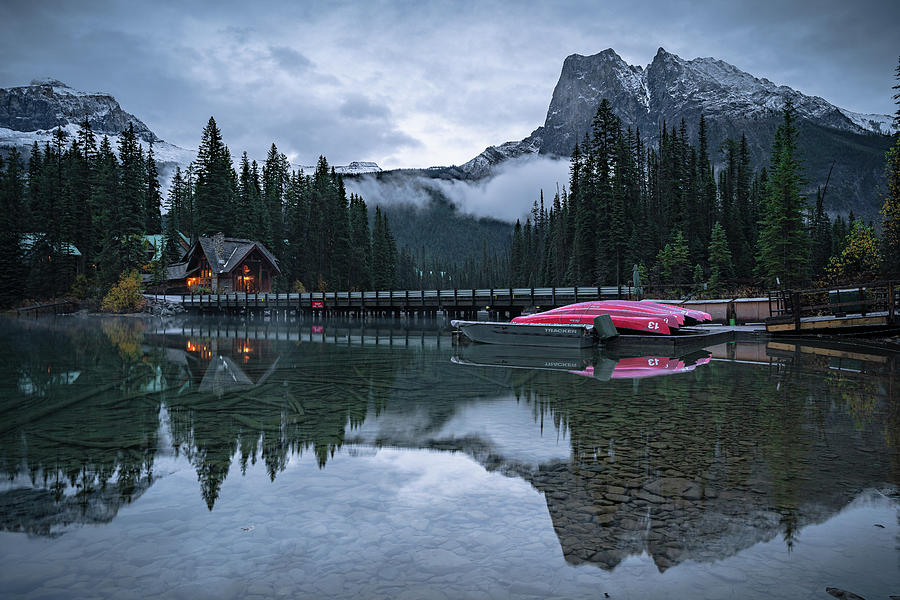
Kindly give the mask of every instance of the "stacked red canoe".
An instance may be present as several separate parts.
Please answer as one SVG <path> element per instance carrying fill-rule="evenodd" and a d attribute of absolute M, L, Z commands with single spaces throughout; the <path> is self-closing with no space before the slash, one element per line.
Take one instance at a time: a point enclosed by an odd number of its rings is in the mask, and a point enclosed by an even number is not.
<path fill-rule="evenodd" d="M 570 324 L 592 324 L 598 315 L 609 315 L 616 329 L 621 333 L 631 333 L 671 335 L 684 325 L 693 325 L 711 321 L 711 316 L 705 312 L 687 309 L 673 305 L 644 301 L 611 300 L 577 303 L 535 314 L 525 315 L 511 319 L 515 323 Z"/>

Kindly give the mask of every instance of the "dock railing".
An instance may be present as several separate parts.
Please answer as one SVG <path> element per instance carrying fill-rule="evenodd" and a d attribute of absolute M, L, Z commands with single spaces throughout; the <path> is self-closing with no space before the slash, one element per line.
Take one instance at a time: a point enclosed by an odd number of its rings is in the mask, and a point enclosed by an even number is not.
<path fill-rule="evenodd" d="M 771 316 L 766 323 L 794 323 L 799 331 L 802 319 L 811 317 L 859 315 L 863 317 L 874 314 L 884 314 L 887 318 L 887 324 L 897 324 L 900 317 L 900 280 L 884 280 L 832 287 L 796 290 L 789 289 L 773 290 L 769 292 L 769 307 Z"/>
<path fill-rule="evenodd" d="M 409 311 L 430 310 L 507 310 L 531 307 L 551 307 L 578 302 L 605 299 L 634 297 L 634 288 L 623 286 L 579 286 L 575 287 L 520 287 L 426 290 L 340 291 L 330 292 L 278 293 L 255 293 L 233 292 L 217 294 L 183 294 L 176 297 L 184 307 L 206 310 L 247 310 L 270 309 L 306 311 L 325 310 L 358 310 L 363 312 L 381 310 Z"/>

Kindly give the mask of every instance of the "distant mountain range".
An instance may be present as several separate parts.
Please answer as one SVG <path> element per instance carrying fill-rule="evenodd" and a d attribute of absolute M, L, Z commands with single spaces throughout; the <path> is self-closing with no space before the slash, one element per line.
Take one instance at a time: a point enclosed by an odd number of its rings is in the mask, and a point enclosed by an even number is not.
<path fill-rule="evenodd" d="M 457 168 L 466 178 L 488 177 L 499 164 L 536 154 L 569 157 L 576 141 L 581 141 L 602 99 L 607 98 L 625 127 L 638 128 L 645 143 L 656 144 L 661 125 L 678 127 L 683 118 L 689 134 L 695 141 L 701 113 L 706 118 L 713 161 L 721 157 L 714 153 L 726 138 L 740 139 L 742 133 L 746 135 L 755 167 L 766 165 L 775 129 L 782 119 L 781 112 L 787 98 L 793 101 L 799 117 L 799 142 L 810 190 L 824 182 L 833 161 L 834 169 L 826 202 L 831 213 L 854 211 L 859 215 L 875 218 L 884 193 L 884 154 L 891 142 L 891 115 L 862 114 L 837 107 L 819 97 L 809 96 L 742 71 L 726 62 L 712 58 L 685 60 L 660 48 L 647 67 L 629 65 L 611 48 L 591 56 L 569 55 L 565 60 L 543 124 L 524 140 L 489 147 L 476 157 Z"/>
<path fill-rule="evenodd" d="M 722 157 L 717 151 L 724 139 L 747 136 L 754 167 L 765 166 L 784 102 L 791 98 L 799 114 L 799 142 L 810 193 L 823 184 L 833 162 L 834 166 L 825 206 L 829 212 L 846 214 L 851 210 L 864 218 L 876 220 L 885 190 L 883 156 L 891 144 L 891 119 L 890 115 L 862 114 L 837 107 L 824 100 L 756 77 L 713 57 L 685 60 L 660 48 L 651 63 L 645 67 L 628 65 L 612 48 L 591 56 L 573 54 L 566 58 L 543 124 L 525 139 L 490 147 L 470 161 L 458 166 L 384 172 L 376 163 L 356 161 L 334 168 L 348 176 L 377 176 L 373 179 L 385 188 L 381 198 L 406 197 L 413 179 L 424 203 L 434 196 L 436 179 L 474 181 L 489 179 L 508 163 L 523 164 L 535 156 L 568 157 L 576 141 L 582 140 L 601 100 L 606 97 L 625 126 L 639 131 L 646 144 L 656 144 L 661 124 L 678 127 L 683 118 L 689 135 L 695 140 L 701 113 L 707 121 L 712 159 L 718 163 Z M 70 135 L 77 133 L 78 123 L 86 116 L 97 135 L 109 135 L 115 147 L 120 132 L 131 122 L 145 148 L 152 141 L 165 190 L 176 165 L 186 166 L 197 156 L 195 151 L 164 142 L 136 116 L 123 110 L 113 95 L 77 91 L 56 79 L 33 80 L 30 85 L 0 89 L 0 152 L 16 145 L 27 157 L 34 140 L 42 145 L 51 139 L 53 130 L 59 126 Z M 293 165 L 310 173 L 314 165 Z M 394 195 L 393 188 L 407 190 Z"/>
<path fill-rule="evenodd" d="M 87 118 L 95 134 L 109 136 L 113 147 L 117 147 L 119 134 L 132 122 L 138 138 L 145 150 L 151 142 L 158 162 L 164 190 L 168 189 L 167 181 L 177 164 L 183 168 L 196 158 L 196 151 L 165 142 L 137 117 L 123 109 L 112 95 L 100 92 L 93 93 L 76 90 L 56 79 L 33 80 L 29 85 L 9 88 L 0 88 L 0 151 L 17 146 L 27 161 L 33 144 L 36 140 L 41 147 L 52 138 L 54 130 L 59 127 L 71 138 L 77 134 L 80 122 Z M 347 165 L 335 165 L 336 172 L 348 174 L 376 173 L 382 170 L 375 162 L 354 161 Z M 315 165 L 293 165 L 309 173 L 315 170 Z"/>

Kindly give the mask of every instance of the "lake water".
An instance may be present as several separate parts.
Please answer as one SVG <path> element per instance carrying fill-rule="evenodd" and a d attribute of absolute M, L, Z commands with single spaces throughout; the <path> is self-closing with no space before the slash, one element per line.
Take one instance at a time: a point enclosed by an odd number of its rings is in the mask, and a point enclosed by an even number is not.
<path fill-rule="evenodd" d="M 732 342 L 680 354 L 606 355 L 587 352 L 533 352 L 489 346 L 454 347 L 448 329 L 437 323 L 271 322 L 188 319 L 170 322 L 63 317 L 42 321 L 0 319 L 0 548 L 0 596 L 20 598 L 607 598 L 829 598 L 826 587 L 839 587 L 871 600 L 900 592 L 900 357 L 877 348 L 772 341 Z"/>

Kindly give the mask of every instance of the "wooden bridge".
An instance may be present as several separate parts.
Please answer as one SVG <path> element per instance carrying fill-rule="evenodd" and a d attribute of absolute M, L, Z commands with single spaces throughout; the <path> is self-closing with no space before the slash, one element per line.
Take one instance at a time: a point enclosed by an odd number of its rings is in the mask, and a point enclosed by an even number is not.
<path fill-rule="evenodd" d="M 802 290 L 780 290 L 769 292 L 770 317 L 766 320 L 766 328 L 769 333 L 847 333 L 872 331 L 900 327 L 900 281 L 880 281 L 850 286 Z"/>
<path fill-rule="evenodd" d="M 501 288 L 429 290 L 324 292 L 290 293 L 245 293 L 170 295 L 163 297 L 168 301 L 180 303 L 186 309 L 195 311 L 233 313 L 263 311 L 281 311 L 327 315 L 342 314 L 388 316 L 403 313 L 435 316 L 439 312 L 455 317 L 474 317 L 478 311 L 488 311 L 493 317 L 512 317 L 522 313 L 525 308 L 533 307 L 544 310 L 577 302 L 617 298 L 631 298 L 635 288 L 622 286 L 592 287 Z"/>

